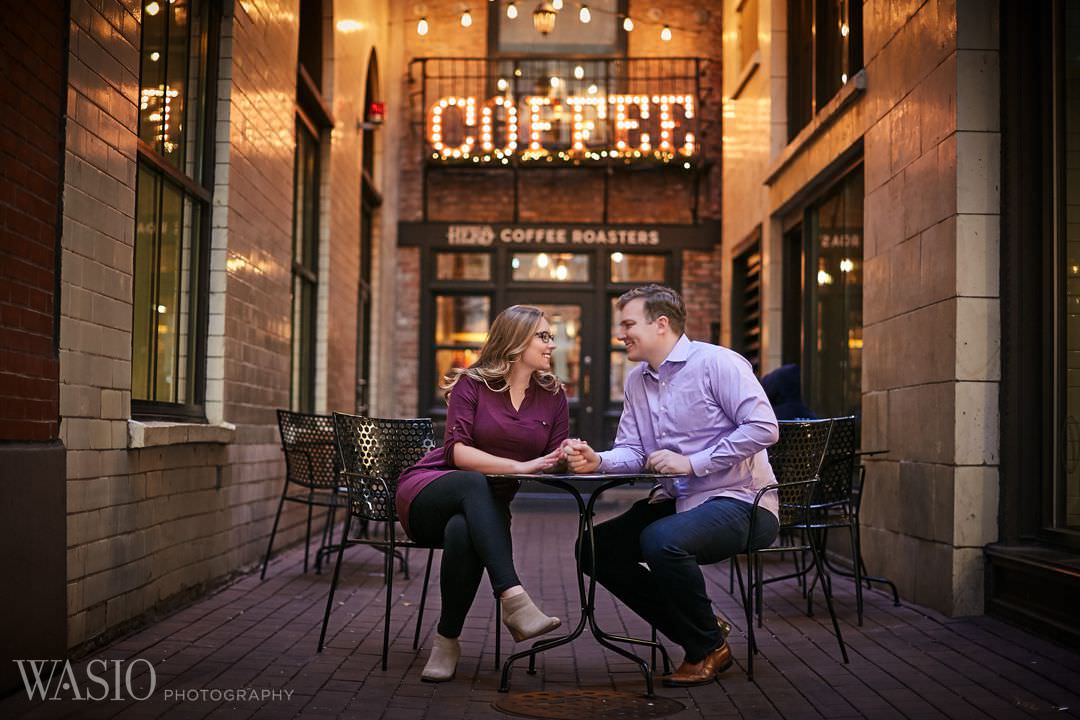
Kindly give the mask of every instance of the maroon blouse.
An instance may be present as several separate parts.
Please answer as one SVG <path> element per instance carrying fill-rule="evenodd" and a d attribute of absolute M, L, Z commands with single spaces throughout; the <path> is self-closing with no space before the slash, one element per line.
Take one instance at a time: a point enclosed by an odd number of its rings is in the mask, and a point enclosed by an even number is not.
<path fill-rule="evenodd" d="M 553 393 L 538 385 L 534 380 L 529 384 L 519 410 L 513 408 L 508 392 L 493 392 L 484 383 L 462 375 L 449 396 L 444 445 L 428 453 L 417 463 L 400 475 L 396 495 L 397 516 L 408 534 L 411 503 L 423 488 L 439 477 L 457 468 L 453 461 L 453 448 L 458 442 L 494 455 L 519 461 L 534 459 L 555 450 L 568 435 L 568 401 L 564 390 Z"/>

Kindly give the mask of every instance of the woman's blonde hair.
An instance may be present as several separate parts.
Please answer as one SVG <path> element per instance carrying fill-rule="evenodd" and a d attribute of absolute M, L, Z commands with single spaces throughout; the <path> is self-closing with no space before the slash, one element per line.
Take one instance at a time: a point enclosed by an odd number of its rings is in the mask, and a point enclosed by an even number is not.
<path fill-rule="evenodd" d="M 533 339 L 544 317 L 543 311 L 535 306 L 515 305 L 501 311 L 494 321 L 480 352 L 478 360 L 468 368 L 454 368 L 444 376 L 442 387 L 447 397 L 461 377 L 466 376 L 483 383 L 493 392 L 503 392 L 509 389 L 508 379 L 513 361 L 519 359 Z M 533 378 L 541 387 L 556 394 L 563 386 L 555 375 L 548 371 L 534 371 Z"/>

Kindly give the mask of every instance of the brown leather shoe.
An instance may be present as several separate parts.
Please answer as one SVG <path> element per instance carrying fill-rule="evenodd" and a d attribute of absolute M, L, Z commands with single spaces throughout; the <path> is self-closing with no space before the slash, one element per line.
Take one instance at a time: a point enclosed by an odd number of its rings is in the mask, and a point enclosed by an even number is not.
<path fill-rule="evenodd" d="M 671 675 L 663 678 L 662 682 L 665 687 L 687 687 L 707 684 L 719 679 L 719 675 L 730 667 L 733 661 L 729 647 L 725 639 L 721 646 L 709 653 L 701 663 L 691 664 L 685 662 Z"/>

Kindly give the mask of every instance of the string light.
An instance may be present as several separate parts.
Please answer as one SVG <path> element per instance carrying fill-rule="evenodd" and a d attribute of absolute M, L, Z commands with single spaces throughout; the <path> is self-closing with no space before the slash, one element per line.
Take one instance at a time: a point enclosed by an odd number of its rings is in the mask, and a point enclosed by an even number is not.
<path fill-rule="evenodd" d="M 579 19 L 581 23 L 586 24 L 591 21 L 591 13 L 587 5 L 582 4 L 580 8 L 579 13 Z"/>
<path fill-rule="evenodd" d="M 473 24 L 473 20 L 470 11 L 467 9 L 465 9 L 461 16 L 460 22 L 463 27 L 468 28 Z"/>
<path fill-rule="evenodd" d="M 518 18 L 518 10 L 515 2 L 512 0 L 508 4 L 506 10 L 506 14 L 508 18 L 512 20 Z"/>
<path fill-rule="evenodd" d="M 660 36 L 663 42 L 668 42 L 672 40 L 672 32 L 669 26 L 665 25 L 662 30 Z"/>
<path fill-rule="evenodd" d="M 623 29 L 627 32 L 631 32 L 634 28 L 634 24 L 632 19 L 628 16 L 624 18 L 623 25 Z"/>
<path fill-rule="evenodd" d="M 577 65 L 574 69 L 574 75 L 576 79 L 583 79 L 585 73 L 584 69 L 581 65 Z"/>
<path fill-rule="evenodd" d="M 428 34 L 429 28 L 428 22 L 426 17 L 421 17 L 417 24 L 417 34 L 420 36 L 424 36 Z"/>
<path fill-rule="evenodd" d="M 552 7 L 557 11 L 563 9 L 563 0 L 552 0 Z"/>

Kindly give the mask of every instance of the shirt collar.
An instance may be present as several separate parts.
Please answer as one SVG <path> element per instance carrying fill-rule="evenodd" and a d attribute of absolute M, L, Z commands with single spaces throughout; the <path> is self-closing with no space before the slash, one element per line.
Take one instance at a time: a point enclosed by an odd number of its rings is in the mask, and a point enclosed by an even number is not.
<path fill-rule="evenodd" d="M 686 362 L 690 356 L 691 348 L 691 341 L 684 333 L 679 339 L 661 365 L 661 369 L 666 364 L 670 362 Z M 658 378 L 658 373 L 653 371 L 646 360 L 642 364 L 643 371 L 654 378 Z"/>

